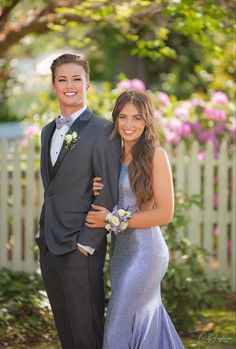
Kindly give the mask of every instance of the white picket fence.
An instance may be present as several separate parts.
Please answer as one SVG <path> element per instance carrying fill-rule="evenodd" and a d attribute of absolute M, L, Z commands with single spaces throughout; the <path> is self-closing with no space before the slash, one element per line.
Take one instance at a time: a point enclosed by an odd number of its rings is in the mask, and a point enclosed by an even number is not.
<path fill-rule="evenodd" d="M 198 143 L 194 143 L 190 151 L 186 149 L 184 143 L 180 143 L 174 155 L 168 144 L 166 148 L 173 169 L 175 189 L 190 194 L 199 194 L 203 197 L 204 210 L 194 205 L 189 212 L 191 220 L 186 230 L 187 236 L 191 241 L 204 247 L 212 254 L 211 261 L 206 267 L 212 275 L 225 277 L 230 279 L 232 290 L 236 290 L 235 277 L 235 157 L 235 152 L 230 157 L 226 142 L 221 144 L 219 158 L 214 158 L 211 144 L 207 144 L 205 161 L 198 160 L 199 148 Z M 6 267 L 16 270 L 31 272 L 38 268 L 37 255 L 34 242 L 34 234 L 38 228 L 38 220 L 43 198 L 43 193 L 39 170 L 39 153 L 34 151 L 34 146 L 30 143 L 25 154 L 22 154 L 19 143 L 8 143 L 2 139 L 0 143 L 0 267 Z M 214 192 L 218 192 L 219 202 L 213 205 Z"/>

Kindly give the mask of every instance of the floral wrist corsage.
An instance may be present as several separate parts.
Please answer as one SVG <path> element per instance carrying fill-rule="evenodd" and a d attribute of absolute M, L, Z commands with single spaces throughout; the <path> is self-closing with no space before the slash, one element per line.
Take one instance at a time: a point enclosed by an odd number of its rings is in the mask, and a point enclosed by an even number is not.
<path fill-rule="evenodd" d="M 116 205 L 112 212 L 109 212 L 106 217 L 106 220 L 108 224 L 106 224 L 105 228 L 110 232 L 114 232 L 116 235 L 126 229 L 128 225 L 128 220 L 131 216 L 131 212 L 123 209 L 118 209 Z"/>

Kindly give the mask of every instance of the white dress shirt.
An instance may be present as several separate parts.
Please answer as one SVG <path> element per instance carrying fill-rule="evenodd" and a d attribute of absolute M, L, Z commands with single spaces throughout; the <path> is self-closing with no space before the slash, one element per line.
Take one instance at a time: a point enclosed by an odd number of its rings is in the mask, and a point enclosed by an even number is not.
<path fill-rule="evenodd" d="M 52 165 L 54 166 L 61 150 L 64 140 L 65 137 L 69 129 L 69 127 L 65 124 L 59 129 L 56 128 L 52 137 L 51 143 L 50 154 Z M 74 122 L 87 108 L 86 104 L 83 108 L 77 111 L 70 116 Z M 93 254 L 95 250 L 89 246 L 84 246 L 80 244 L 77 245 L 79 246 L 86 250 L 88 253 Z M 64 117 L 61 113 L 60 117 L 64 119 Z"/>
<path fill-rule="evenodd" d="M 56 128 L 53 135 L 51 142 L 50 154 L 51 158 L 52 165 L 54 166 L 55 163 L 58 157 L 64 141 L 65 136 L 67 133 L 69 129 L 69 127 L 65 124 L 59 129 Z M 87 108 L 86 104 L 83 108 L 77 111 L 70 116 L 74 122 Z M 62 115 L 60 115 L 60 118 L 66 118 Z"/>

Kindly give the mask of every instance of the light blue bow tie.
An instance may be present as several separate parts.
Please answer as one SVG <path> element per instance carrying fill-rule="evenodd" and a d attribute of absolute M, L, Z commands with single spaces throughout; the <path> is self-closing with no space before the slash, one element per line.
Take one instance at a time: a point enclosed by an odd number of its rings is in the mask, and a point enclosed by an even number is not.
<path fill-rule="evenodd" d="M 57 117 L 56 119 L 55 117 L 56 127 L 58 129 L 60 129 L 62 126 L 67 125 L 69 127 L 71 127 L 72 123 L 73 123 L 73 119 L 70 117 L 63 118 Z"/>

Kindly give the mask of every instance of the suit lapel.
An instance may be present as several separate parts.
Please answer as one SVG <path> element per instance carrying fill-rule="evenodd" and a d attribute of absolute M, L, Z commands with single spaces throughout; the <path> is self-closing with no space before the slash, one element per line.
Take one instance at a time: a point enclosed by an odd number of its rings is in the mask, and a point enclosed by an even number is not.
<path fill-rule="evenodd" d="M 42 165 L 41 163 L 42 168 L 42 172 L 45 174 L 46 178 L 46 182 L 49 183 L 51 175 L 51 171 L 52 167 L 50 157 L 50 149 L 51 139 L 55 129 L 55 120 L 48 124 L 48 125 L 45 129 L 44 137 L 43 142 L 44 147 L 42 149 Z"/>
<path fill-rule="evenodd" d="M 92 115 L 88 108 L 75 120 L 75 121 L 72 125 L 67 134 L 71 134 L 72 132 L 76 132 L 78 136 L 78 140 L 76 142 L 75 146 L 76 148 L 78 141 L 79 143 L 79 136 L 82 130 L 89 122 Z M 52 166 L 50 180 L 52 180 L 55 176 L 62 162 L 68 153 L 74 149 L 66 149 L 63 144 L 60 152 L 56 162 L 53 167 Z"/>

